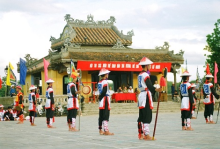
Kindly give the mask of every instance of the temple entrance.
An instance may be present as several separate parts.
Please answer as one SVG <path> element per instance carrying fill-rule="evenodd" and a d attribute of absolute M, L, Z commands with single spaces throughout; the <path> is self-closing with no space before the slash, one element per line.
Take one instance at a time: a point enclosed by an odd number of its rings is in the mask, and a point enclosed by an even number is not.
<path fill-rule="evenodd" d="M 27 88 L 28 90 L 31 85 L 36 85 L 34 86 L 39 87 L 40 93 L 38 94 L 42 95 L 42 81 L 41 72 L 38 72 L 31 75 L 31 84 L 29 84 L 29 87 Z"/>

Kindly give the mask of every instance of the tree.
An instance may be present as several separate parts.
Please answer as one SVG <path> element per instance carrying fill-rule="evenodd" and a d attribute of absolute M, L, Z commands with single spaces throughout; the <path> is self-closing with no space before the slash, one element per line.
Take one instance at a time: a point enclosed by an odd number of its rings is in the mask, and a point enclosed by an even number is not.
<path fill-rule="evenodd" d="M 219 18 L 215 24 L 214 23 L 215 28 L 213 29 L 213 33 L 207 35 L 206 37 L 207 37 L 206 41 L 208 45 L 209 46 L 207 46 L 203 49 L 206 50 L 211 53 L 207 56 L 206 63 L 208 63 L 210 67 L 210 71 L 213 75 L 214 73 L 214 63 L 215 61 L 218 65 L 218 70 L 220 70 L 220 20 Z M 217 75 L 217 78 L 220 78 L 220 71 Z"/>

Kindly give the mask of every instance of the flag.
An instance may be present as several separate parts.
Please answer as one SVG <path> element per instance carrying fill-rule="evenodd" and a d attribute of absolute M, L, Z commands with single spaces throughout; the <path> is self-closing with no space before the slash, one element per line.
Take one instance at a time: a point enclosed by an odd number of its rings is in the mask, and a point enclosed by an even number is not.
<path fill-rule="evenodd" d="M 48 69 L 47 69 L 49 65 L 50 64 L 47 60 L 43 59 L 44 65 L 44 71 L 45 79 L 45 83 L 48 79 Z"/>
<path fill-rule="evenodd" d="M 72 60 L 71 58 L 70 67 L 70 75 L 71 76 L 73 72 L 76 72 L 76 69 L 73 61 Z M 72 78 L 71 77 L 69 78 L 69 82 L 72 82 Z"/>
<path fill-rule="evenodd" d="M 218 67 L 217 63 L 215 61 L 214 72 L 214 83 L 217 83 L 217 79 Z"/>
<path fill-rule="evenodd" d="M 73 60 L 72 62 L 72 58 L 71 60 L 70 67 L 70 72 L 71 70 L 70 75 L 70 77 L 72 73 L 77 71 L 76 70 Z"/>
<path fill-rule="evenodd" d="M 182 66 L 181 71 L 182 75 L 185 71 L 185 70 Z"/>
<path fill-rule="evenodd" d="M 0 76 L 0 90 L 2 87 L 2 80 Z"/>
<path fill-rule="evenodd" d="M 27 72 L 26 61 L 20 58 L 20 83 L 21 85 L 25 85 L 26 74 Z"/>
<path fill-rule="evenodd" d="M 206 73 L 207 74 L 211 73 L 210 72 L 209 64 L 207 62 Z"/>
<path fill-rule="evenodd" d="M 12 70 L 15 68 L 11 65 L 10 61 L 9 63 L 8 70 L 7 72 L 6 85 L 11 86 L 11 82 L 12 83 L 16 84 L 16 77 Z"/>

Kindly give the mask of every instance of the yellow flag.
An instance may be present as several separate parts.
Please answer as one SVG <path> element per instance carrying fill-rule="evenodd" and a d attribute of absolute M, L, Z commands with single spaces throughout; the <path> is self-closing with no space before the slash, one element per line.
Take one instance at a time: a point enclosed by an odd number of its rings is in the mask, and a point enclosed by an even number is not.
<path fill-rule="evenodd" d="M 181 69 L 183 75 L 183 72 L 185 72 L 185 69 L 182 67 Z"/>
<path fill-rule="evenodd" d="M 6 85 L 11 86 L 11 84 L 10 79 L 11 73 L 10 69 L 14 69 L 14 68 L 9 61 L 8 71 L 7 72 Z"/>

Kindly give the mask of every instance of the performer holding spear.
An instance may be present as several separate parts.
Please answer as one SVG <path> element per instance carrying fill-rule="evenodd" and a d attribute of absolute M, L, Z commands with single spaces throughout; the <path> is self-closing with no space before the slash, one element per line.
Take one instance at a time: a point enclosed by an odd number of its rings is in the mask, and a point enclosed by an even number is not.
<path fill-rule="evenodd" d="M 79 75 L 78 73 L 74 72 L 73 71 L 70 77 L 72 78 L 72 82 L 70 82 L 67 86 L 68 103 L 67 106 L 68 113 L 67 116 L 67 120 L 69 128 L 69 131 L 79 131 L 76 128 L 76 121 L 77 109 L 79 109 L 79 107 L 77 95 L 78 93 L 79 95 L 80 91 L 77 91 L 77 87 L 76 84 L 77 78 Z"/>
<path fill-rule="evenodd" d="M 139 139 L 150 140 L 152 140 L 152 137 L 149 135 L 150 131 L 149 126 L 152 120 L 152 112 L 153 106 L 152 95 L 155 91 L 160 92 L 163 90 L 161 88 L 157 88 L 157 89 L 152 85 L 149 74 L 146 72 L 150 70 L 150 66 L 153 62 L 147 58 L 145 57 L 143 57 L 140 62 L 139 65 L 141 65 L 143 70 L 142 71 L 138 76 L 138 87 L 141 92 L 140 93 L 138 97 L 139 116 L 138 119 L 138 128 L 139 136 L 138 134 Z M 142 129 L 143 127 L 143 131 Z"/>

